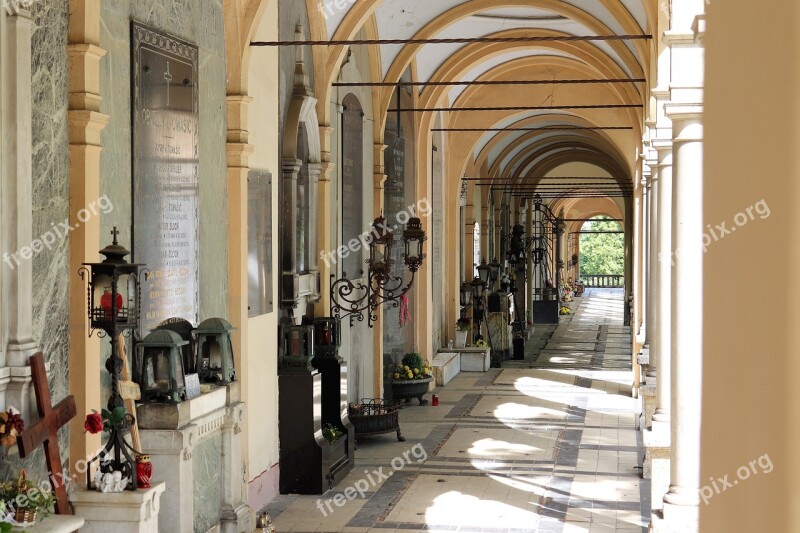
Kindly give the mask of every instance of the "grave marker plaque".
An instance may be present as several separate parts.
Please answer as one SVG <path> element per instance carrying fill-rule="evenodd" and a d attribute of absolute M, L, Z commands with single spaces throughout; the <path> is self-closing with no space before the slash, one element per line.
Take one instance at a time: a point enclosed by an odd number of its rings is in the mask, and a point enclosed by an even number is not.
<path fill-rule="evenodd" d="M 141 322 L 144 331 L 150 330 L 169 317 L 178 316 L 196 324 L 199 317 L 199 236 L 198 71 L 198 47 L 132 21 L 132 55 L 133 217 L 134 260 L 147 265 L 151 272 L 142 300 Z"/>

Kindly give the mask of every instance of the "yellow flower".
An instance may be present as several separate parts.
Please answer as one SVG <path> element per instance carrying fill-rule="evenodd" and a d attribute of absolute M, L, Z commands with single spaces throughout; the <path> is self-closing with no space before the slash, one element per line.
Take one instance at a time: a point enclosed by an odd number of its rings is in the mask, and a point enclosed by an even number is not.
<path fill-rule="evenodd" d="M 400 374 L 398 373 L 394 373 L 394 379 L 400 379 Z"/>
<path fill-rule="evenodd" d="M 413 370 L 414 374 L 418 374 L 419 373 L 419 369 L 417 368 L 416 368 Z"/>

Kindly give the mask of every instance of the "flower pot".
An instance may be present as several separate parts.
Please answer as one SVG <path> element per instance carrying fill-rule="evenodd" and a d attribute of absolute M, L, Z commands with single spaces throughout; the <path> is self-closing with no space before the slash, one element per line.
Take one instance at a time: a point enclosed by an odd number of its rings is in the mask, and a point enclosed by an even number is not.
<path fill-rule="evenodd" d="M 455 348 L 462 348 L 466 347 L 467 336 L 468 334 L 468 330 L 456 330 L 455 341 Z"/>
<path fill-rule="evenodd" d="M 429 402 L 422 398 L 428 391 L 429 384 L 434 380 L 433 376 L 429 376 L 421 379 L 397 380 L 391 381 L 393 399 L 398 400 L 406 400 L 407 403 L 413 398 L 418 399 L 420 406 L 425 405 Z"/>

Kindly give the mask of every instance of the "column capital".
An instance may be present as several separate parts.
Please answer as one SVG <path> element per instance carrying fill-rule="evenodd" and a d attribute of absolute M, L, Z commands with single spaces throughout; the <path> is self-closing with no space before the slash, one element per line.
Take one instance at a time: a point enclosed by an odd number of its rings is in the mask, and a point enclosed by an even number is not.
<path fill-rule="evenodd" d="M 33 3 L 33 0 L 3 0 L 3 6 L 9 18 L 15 18 L 21 22 L 27 22 L 28 24 L 32 24 L 32 17 L 30 9 Z"/>
<path fill-rule="evenodd" d="M 284 179 L 296 179 L 302 164 L 301 161 L 295 158 L 284 158 L 282 161 L 282 170 L 284 175 Z"/>

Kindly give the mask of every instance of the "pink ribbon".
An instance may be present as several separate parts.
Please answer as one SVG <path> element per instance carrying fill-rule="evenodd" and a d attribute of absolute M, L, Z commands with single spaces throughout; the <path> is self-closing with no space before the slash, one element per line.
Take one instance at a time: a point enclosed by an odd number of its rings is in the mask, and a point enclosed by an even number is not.
<path fill-rule="evenodd" d="M 412 321 L 412 318 L 410 310 L 409 300 L 408 296 L 404 294 L 400 296 L 400 310 L 399 315 L 400 327 L 403 327 L 407 321 Z"/>

